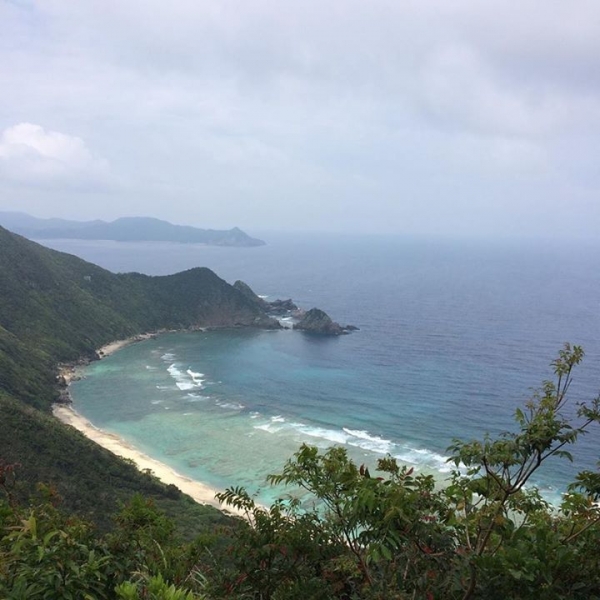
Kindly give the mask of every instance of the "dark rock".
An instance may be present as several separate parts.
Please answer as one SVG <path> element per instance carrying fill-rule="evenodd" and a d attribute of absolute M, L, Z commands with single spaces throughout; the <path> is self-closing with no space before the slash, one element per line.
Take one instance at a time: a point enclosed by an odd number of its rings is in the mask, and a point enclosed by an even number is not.
<path fill-rule="evenodd" d="M 271 316 L 278 316 L 287 315 L 299 310 L 297 305 L 290 299 L 283 300 L 279 299 L 269 302 L 258 296 L 247 284 L 240 280 L 233 283 L 233 287 L 243 294 L 245 298 L 249 300 L 256 306 Z"/>
<path fill-rule="evenodd" d="M 279 299 L 272 302 L 268 302 L 267 305 L 268 305 L 267 312 L 272 315 L 283 315 L 297 311 L 298 309 L 297 305 L 290 299 L 282 300 Z"/>
<path fill-rule="evenodd" d="M 59 394 L 55 401 L 57 404 L 66 405 L 71 405 L 72 403 L 72 399 L 68 390 L 67 388 L 60 390 Z"/>
<path fill-rule="evenodd" d="M 335 322 L 323 311 L 317 308 L 313 308 L 306 312 L 300 320 L 294 325 L 294 329 L 314 333 L 329 335 L 341 335 L 357 329 L 353 326 L 342 327 L 339 323 Z"/>
<path fill-rule="evenodd" d="M 323 311 L 316 308 L 306 311 L 300 308 L 290 299 L 279 299 L 269 302 L 260 297 L 243 281 L 238 280 L 232 286 L 257 308 L 262 315 L 273 317 L 290 316 L 299 321 L 292 326 L 297 330 L 327 335 L 340 335 L 356 331 L 357 327 L 351 325 L 343 326 L 333 320 Z M 256 326 L 272 328 L 273 324 L 263 320 L 262 322 L 256 322 Z"/>

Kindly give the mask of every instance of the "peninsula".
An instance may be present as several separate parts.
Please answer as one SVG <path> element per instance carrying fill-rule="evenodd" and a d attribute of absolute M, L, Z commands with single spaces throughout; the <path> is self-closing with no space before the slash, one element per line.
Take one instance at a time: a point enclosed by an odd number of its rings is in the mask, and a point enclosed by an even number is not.
<path fill-rule="evenodd" d="M 30 239 L 46 240 L 55 239 L 105 240 L 123 242 L 167 242 L 221 246 L 249 247 L 265 245 L 264 241 L 253 238 L 237 227 L 227 230 L 202 229 L 185 225 L 175 225 L 163 220 L 147 217 L 125 217 L 109 222 L 100 220 L 86 221 L 78 221 L 59 219 L 40 219 L 24 213 L 0 211 L 0 225 Z"/>
<path fill-rule="evenodd" d="M 298 310 L 292 300 L 265 302 L 241 281 L 232 286 L 207 268 L 197 268 L 167 276 L 154 277 L 137 273 L 115 274 L 71 255 L 51 250 L 0 227 L 0 462 L 20 465 L 17 493 L 21 498 L 28 498 L 39 481 L 49 483 L 63 499 L 65 510 L 87 515 L 103 528 L 109 526 L 106 520 L 119 504 L 135 491 L 143 492 L 171 513 L 190 512 L 190 499 L 179 490 L 185 490 L 198 500 L 206 502 L 207 494 L 170 473 L 160 481 L 137 470 L 131 463 L 121 460 L 52 416 L 52 407 L 58 402 L 67 407 L 65 365 L 83 364 L 99 358 L 116 347 L 113 341 L 132 339 L 153 332 L 222 327 L 282 328 L 276 317 Z M 77 417 L 65 411 L 60 413 L 64 421 Z M 80 429 L 89 435 L 90 431 L 80 422 Z M 140 464 L 139 457 L 125 454 Z"/>

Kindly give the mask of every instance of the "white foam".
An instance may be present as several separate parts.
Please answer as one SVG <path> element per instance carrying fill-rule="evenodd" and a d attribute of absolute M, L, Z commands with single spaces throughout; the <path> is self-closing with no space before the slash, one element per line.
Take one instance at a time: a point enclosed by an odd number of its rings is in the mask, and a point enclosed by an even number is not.
<path fill-rule="evenodd" d="M 317 438 L 328 444 L 324 445 L 335 444 L 358 447 L 381 454 L 389 453 L 393 446 L 392 442 L 376 436 L 372 436 L 364 431 L 353 430 L 345 428 L 342 430 L 332 429 L 310 425 L 298 422 L 288 423 L 282 415 L 277 415 L 270 418 L 269 422 L 255 425 L 253 429 L 259 429 L 271 433 L 275 433 L 287 429 L 295 432 L 303 437 Z M 257 418 L 259 413 L 251 415 L 251 418 Z"/>
<path fill-rule="evenodd" d="M 194 389 L 202 388 L 202 379 L 198 378 L 203 374 L 194 372 L 189 369 L 185 372 L 181 371 L 174 362 L 166 369 L 175 381 L 176 386 L 182 391 L 186 391 Z"/>
<path fill-rule="evenodd" d="M 350 435 L 354 437 L 369 440 L 374 440 L 372 439 L 380 440 L 381 438 L 377 436 L 378 437 L 373 437 L 367 432 L 363 430 L 354 430 L 344 427 L 343 430 Z"/>
<path fill-rule="evenodd" d="M 281 432 L 298 435 L 302 438 L 311 438 L 311 442 L 322 448 L 328 447 L 332 444 L 350 446 L 380 455 L 390 455 L 403 463 L 419 468 L 425 467 L 443 473 L 450 473 L 453 467 L 447 463 L 447 457 L 433 451 L 422 448 L 412 447 L 407 444 L 402 445 L 391 440 L 372 434 L 365 430 L 347 428 L 337 429 L 317 426 L 299 422 L 289 422 L 281 415 L 274 415 L 265 422 L 263 417 L 252 429 L 274 434 Z M 250 414 L 250 419 L 257 419 L 262 416 L 257 411 Z"/>
<path fill-rule="evenodd" d="M 342 430 L 352 437 L 348 438 L 347 443 L 352 446 L 357 447 L 377 453 L 382 454 L 387 454 L 391 452 L 394 446 L 393 442 L 380 437 L 371 435 L 367 431 L 344 428 Z"/>
<path fill-rule="evenodd" d="M 175 358 L 175 354 L 167 352 L 161 356 L 161 359 L 167 362 L 170 362 L 174 360 Z"/>
<path fill-rule="evenodd" d="M 173 363 L 166 369 L 173 378 L 177 378 L 181 376 L 181 371 L 176 367 L 175 363 Z"/>
<path fill-rule="evenodd" d="M 194 389 L 198 386 L 192 382 L 178 381 L 177 383 L 176 381 L 176 385 L 181 391 L 185 391 Z"/>
<path fill-rule="evenodd" d="M 204 396 L 199 394 L 191 393 L 189 393 L 185 396 L 188 398 L 187 402 L 196 402 L 200 401 L 207 400 L 210 398 L 208 396 Z"/>
<path fill-rule="evenodd" d="M 186 372 L 191 378 L 194 383 L 199 386 L 201 386 L 204 380 L 204 378 L 203 380 L 204 374 L 192 371 L 192 370 L 188 368 Z"/>
<path fill-rule="evenodd" d="M 335 430 L 301 424 L 293 424 L 294 427 L 301 433 L 308 436 L 317 438 L 339 444 L 346 444 L 348 437 L 344 432 Z"/>
<path fill-rule="evenodd" d="M 447 457 L 432 451 L 420 448 L 412 448 L 409 446 L 404 446 L 399 453 L 395 453 L 394 457 L 403 462 L 409 464 L 413 464 L 416 466 L 426 466 L 437 470 L 442 473 L 447 473 L 452 470 L 447 461 Z"/>
<path fill-rule="evenodd" d="M 297 424 L 288 425 L 285 420 L 281 415 L 277 415 L 270 418 L 269 422 L 254 426 L 254 429 L 257 429 L 265 431 L 269 433 L 276 433 L 286 428 L 294 427 Z M 258 418 L 260 415 L 260 413 L 253 413 L 250 418 Z"/>
<path fill-rule="evenodd" d="M 254 426 L 254 429 L 261 430 L 271 433 L 275 433 L 274 432 L 271 428 L 271 424 L 269 423 L 265 423 L 267 424 L 258 425 Z"/>
<path fill-rule="evenodd" d="M 227 402 L 217 401 L 216 404 L 220 407 L 224 409 L 231 410 L 241 410 L 245 408 L 243 404 L 236 402 Z"/>

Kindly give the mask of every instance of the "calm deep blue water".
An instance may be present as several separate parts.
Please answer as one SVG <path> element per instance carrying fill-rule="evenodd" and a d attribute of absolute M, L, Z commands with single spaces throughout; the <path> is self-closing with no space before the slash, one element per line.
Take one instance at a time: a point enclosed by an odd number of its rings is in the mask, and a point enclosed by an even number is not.
<path fill-rule="evenodd" d="M 315 337 L 298 332 L 222 331 L 170 334 L 126 348 L 87 369 L 87 378 L 72 385 L 75 408 L 100 427 L 114 431 L 178 471 L 220 487 L 242 484 L 269 500 L 275 492 L 264 487 L 264 476 L 278 470 L 303 441 L 319 445 L 344 444 L 358 461 L 372 463 L 387 452 L 419 468 L 442 474 L 447 473 L 447 448 L 453 438 L 471 439 L 513 428 L 513 413 L 552 372 L 549 364 L 566 340 L 584 346 L 585 362 L 577 369 L 571 393 L 573 403 L 594 397 L 600 389 L 600 246 L 535 243 L 432 241 L 374 237 L 264 236 L 269 245 L 257 248 L 217 248 L 168 244 L 122 244 L 111 242 L 53 241 L 46 245 L 78 255 L 112 270 L 164 274 L 198 266 L 209 266 L 230 283 L 240 278 L 269 299 L 292 297 L 302 308 L 321 307 L 339 322 L 360 326 L 360 331 L 336 339 Z M 594 468 L 600 453 L 600 432 L 593 431 L 579 442 L 575 465 L 555 459 L 535 479 L 550 498 L 557 497 L 579 468 Z"/>

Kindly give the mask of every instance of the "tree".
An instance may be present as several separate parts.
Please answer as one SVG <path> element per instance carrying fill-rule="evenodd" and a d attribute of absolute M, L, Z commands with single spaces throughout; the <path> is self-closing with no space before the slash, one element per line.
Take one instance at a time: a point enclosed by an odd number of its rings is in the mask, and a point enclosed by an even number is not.
<path fill-rule="evenodd" d="M 299 579 L 303 568 L 310 564 L 310 572 L 328 584 L 328 597 L 335 598 L 517 598 L 543 598 L 600 598 L 600 564 L 597 549 L 600 542 L 600 475 L 587 471 L 580 474 L 557 512 L 529 482 L 550 457 L 571 458 L 566 448 L 600 419 L 600 398 L 579 407 L 577 423 L 564 415 L 573 369 L 583 359 L 582 349 L 566 345 L 553 364 L 555 381 L 545 383 L 524 408 L 516 410 L 517 431 L 481 441 L 454 442 L 450 450 L 455 469 L 445 487 L 438 486 L 431 476 L 415 474 L 412 468 L 401 466 L 390 456 L 378 462 L 379 477 L 372 477 L 367 468 L 353 464 L 343 448 L 333 447 L 321 454 L 315 447 L 303 446 L 271 482 L 303 488 L 316 500 L 313 506 L 280 500 L 269 510 L 258 507 L 243 489 L 228 490 L 219 500 L 246 510 L 249 516 L 239 535 L 233 580 L 252 598 L 288 598 L 281 591 L 289 581 Z M 290 545 L 296 549 L 292 555 L 276 550 Z M 275 552 L 275 556 L 257 553 L 257 548 Z M 304 597 L 319 597 L 307 588 Z M 268 580 L 268 595 L 261 592 Z"/>
<path fill-rule="evenodd" d="M 517 430 L 478 441 L 454 442 L 450 450 L 454 471 L 445 486 L 388 456 L 379 461 L 376 477 L 349 459 L 344 448 L 334 447 L 323 452 L 303 445 L 279 474 L 270 477 L 271 482 L 300 488 L 305 495 L 278 500 L 269 507 L 262 507 L 240 487 L 219 494 L 220 500 L 246 512 L 236 525 L 183 544 L 176 536 L 172 522 L 148 500 L 137 495 L 117 514 L 113 532 L 100 536 L 89 523 L 60 513 L 55 492 L 42 487 L 42 496 L 23 505 L 14 497 L 16 466 L 0 462 L 0 522 L 0 597 L 14 600 L 58 598 L 124 600 L 199 600 L 203 598 L 249 600 L 325 600 L 476 599 L 507 598 L 518 600 L 600 600 L 600 473 L 583 470 L 568 490 L 559 509 L 549 505 L 531 483 L 536 473 L 551 457 L 570 459 L 568 448 L 600 418 L 600 398 L 579 407 L 575 420 L 564 415 L 573 369 L 583 358 L 581 348 L 566 346 L 553 363 L 555 382 L 546 382 L 525 407 L 516 411 Z"/>

